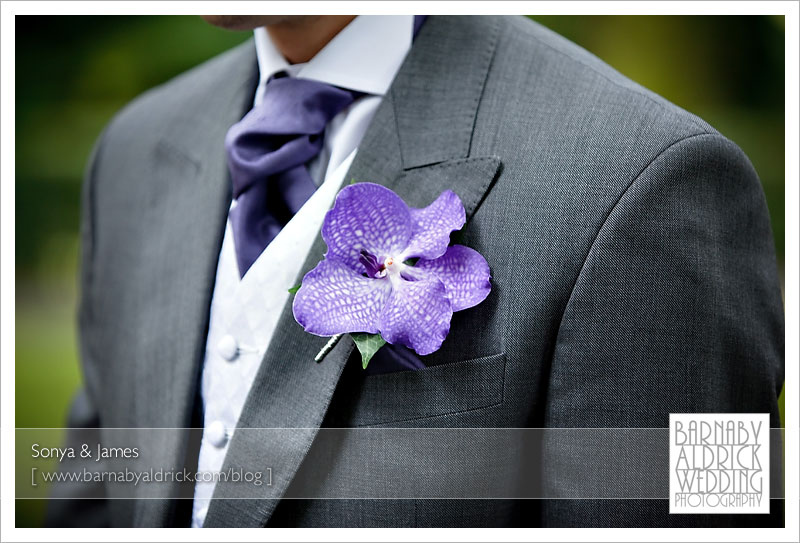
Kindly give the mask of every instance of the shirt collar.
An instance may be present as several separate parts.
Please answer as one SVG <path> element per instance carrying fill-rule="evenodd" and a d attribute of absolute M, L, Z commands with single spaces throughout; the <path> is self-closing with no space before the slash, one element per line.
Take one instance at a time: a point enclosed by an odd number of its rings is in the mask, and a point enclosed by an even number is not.
<path fill-rule="evenodd" d="M 411 46 L 414 21 L 413 15 L 404 16 L 358 16 L 340 32 L 307 63 L 290 65 L 272 43 L 264 26 L 254 30 L 255 42 L 260 74 L 258 100 L 268 79 L 277 72 L 284 70 L 294 77 L 310 79 L 353 90 L 381 96 L 385 94 Z"/>

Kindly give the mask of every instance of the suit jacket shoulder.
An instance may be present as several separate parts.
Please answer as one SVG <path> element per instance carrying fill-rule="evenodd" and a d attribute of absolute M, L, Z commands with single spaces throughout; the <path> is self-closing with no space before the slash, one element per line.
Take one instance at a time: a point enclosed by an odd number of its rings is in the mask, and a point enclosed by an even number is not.
<path fill-rule="evenodd" d="M 493 146 L 501 156 L 525 163 L 526 159 L 561 163 L 576 172 L 591 171 L 599 181 L 627 183 L 661 152 L 675 142 L 690 136 L 718 132 L 706 122 L 629 79 L 584 49 L 526 17 L 503 17 L 503 26 L 482 100 L 474 141 L 476 146 Z"/>

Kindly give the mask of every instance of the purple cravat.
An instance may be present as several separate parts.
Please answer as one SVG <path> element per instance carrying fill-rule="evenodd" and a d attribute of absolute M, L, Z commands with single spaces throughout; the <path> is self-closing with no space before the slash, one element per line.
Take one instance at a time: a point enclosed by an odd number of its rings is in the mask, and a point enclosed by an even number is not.
<path fill-rule="evenodd" d="M 362 94 L 312 80 L 281 77 L 271 79 L 267 84 L 263 102 L 229 130 L 226 139 L 229 167 L 233 184 L 233 195 L 237 202 L 230 214 L 239 271 L 242 277 L 276 235 L 314 192 L 316 187 L 305 165 L 321 151 L 324 130 L 329 121 Z"/>
<path fill-rule="evenodd" d="M 315 191 L 316 187 L 305 165 L 322 150 L 324 130 L 330 120 L 364 94 L 312 80 L 287 77 L 277 74 L 267 84 L 263 102 L 228 130 L 225 142 L 236 204 L 229 216 L 231 222 L 240 277 L 244 275 L 267 246 Z M 425 20 L 425 16 L 415 16 L 414 36 Z"/>

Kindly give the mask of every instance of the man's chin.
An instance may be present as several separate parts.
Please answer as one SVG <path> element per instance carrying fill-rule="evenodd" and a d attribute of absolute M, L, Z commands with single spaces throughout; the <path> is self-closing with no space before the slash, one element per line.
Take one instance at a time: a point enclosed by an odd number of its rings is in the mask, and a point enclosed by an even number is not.
<path fill-rule="evenodd" d="M 287 24 L 295 24 L 314 16 L 310 15 L 202 15 L 201 17 L 210 24 L 229 30 L 251 30 L 263 26 L 267 26 Z"/>

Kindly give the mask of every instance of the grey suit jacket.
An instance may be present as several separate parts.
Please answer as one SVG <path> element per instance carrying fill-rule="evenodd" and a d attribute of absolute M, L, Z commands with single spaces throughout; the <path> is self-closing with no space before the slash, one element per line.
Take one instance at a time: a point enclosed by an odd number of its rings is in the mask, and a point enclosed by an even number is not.
<path fill-rule="evenodd" d="M 341 341 L 320 365 L 310 362 L 326 340 L 304 333 L 286 306 L 247 400 L 238 426 L 317 428 L 321 426 L 667 428 L 669 412 L 769 412 L 773 428 L 779 426 L 777 396 L 783 381 L 783 311 L 769 219 L 757 173 L 739 148 L 706 123 L 629 80 L 577 46 L 523 17 L 430 17 L 422 29 L 367 132 L 346 178 L 385 184 L 414 206 L 425 206 L 446 188 L 459 193 L 469 218 L 461 242 L 483 253 L 491 266 L 493 289 L 485 303 L 454 316 L 450 334 L 440 351 L 423 358 L 427 369 L 364 377 L 350 340 Z M 109 124 L 97 145 L 85 185 L 80 323 L 85 390 L 71 425 L 107 427 L 191 427 L 216 265 L 231 195 L 223 142 L 227 129 L 248 111 L 258 75 L 254 47 L 248 42 L 140 96 Z M 274 485 L 236 501 L 225 485 L 218 485 L 206 526 L 645 526 L 782 523 L 779 501 L 769 516 L 669 516 L 667 500 L 279 500 L 291 482 L 308 468 L 302 463 L 314 443 L 314 431 L 265 443 L 237 433 L 230 444 L 224 467 L 244 466 L 266 457 L 276 467 Z M 187 523 L 179 500 L 111 500 L 89 514 L 86 501 L 53 501 L 50 522 L 150 526 Z M 528 462 L 540 466 L 543 484 L 558 489 L 579 467 L 580 455 L 556 444 L 532 452 Z M 162 445 L 165 456 L 192 464 L 188 433 L 175 431 Z M 326 247 L 319 237 L 304 263 L 303 274 L 318 262 Z"/>

